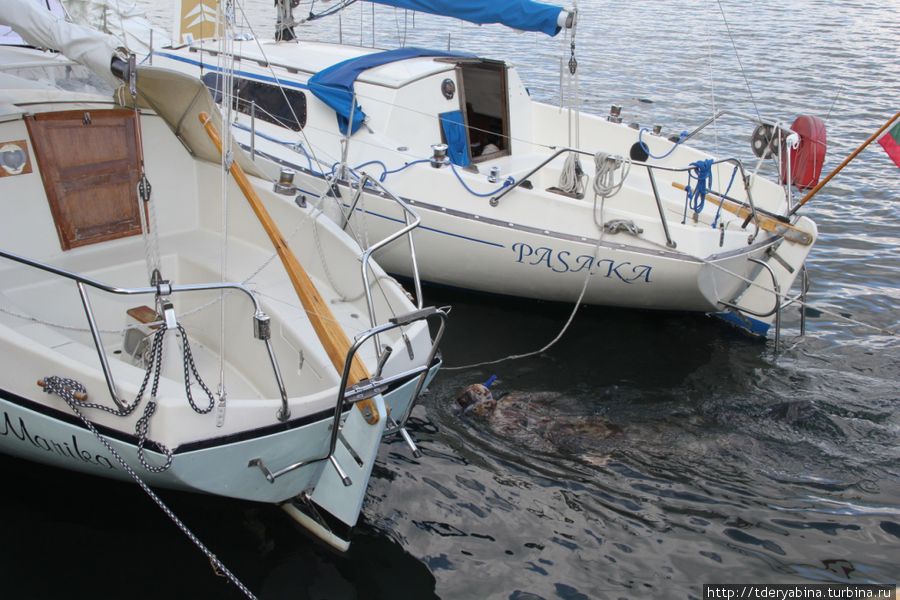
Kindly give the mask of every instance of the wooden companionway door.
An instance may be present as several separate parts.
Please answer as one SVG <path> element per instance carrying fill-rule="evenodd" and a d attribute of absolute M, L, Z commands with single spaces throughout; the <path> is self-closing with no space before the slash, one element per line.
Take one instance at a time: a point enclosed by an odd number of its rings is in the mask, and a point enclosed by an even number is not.
<path fill-rule="evenodd" d="M 138 234 L 141 230 L 137 186 L 140 176 L 137 132 L 134 111 L 118 109 L 90 111 L 79 110 L 37 114 L 26 120 L 46 193 L 63 250 Z"/>

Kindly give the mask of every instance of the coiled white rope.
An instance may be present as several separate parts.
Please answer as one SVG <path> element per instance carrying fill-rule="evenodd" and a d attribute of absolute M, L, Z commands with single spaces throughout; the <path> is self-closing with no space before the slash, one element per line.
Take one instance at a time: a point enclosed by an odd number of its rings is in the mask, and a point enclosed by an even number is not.
<path fill-rule="evenodd" d="M 597 152 L 594 156 L 595 174 L 593 184 L 593 188 L 595 195 L 604 199 L 614 196 L 621 190 L 630 171 L 631 165 L 631 160 L 618 155 L 612 155 L 602 152 Z M 616 182 L 616 172 L 622 167 L 622 171 L 620 179 Z"/>
<path fill-rule="evenodd" d="M 566 193 L 579 196 L 583 195 L 585 187 L 585 181 L 588 177 L 583 169 L 579 158 L 577 154 L 573 152 L 568 154 L 561 172 L 558 184 L 558 188 Z"/>

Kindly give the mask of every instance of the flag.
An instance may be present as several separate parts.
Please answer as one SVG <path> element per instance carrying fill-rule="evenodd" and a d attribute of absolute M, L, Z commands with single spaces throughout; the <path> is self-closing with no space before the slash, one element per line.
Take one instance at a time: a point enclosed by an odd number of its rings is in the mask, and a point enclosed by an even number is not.
<path fill-rule="evenodd" d="M 900 121 L 898 121 L 883 135 L 878 139 L 878 143 L 882 146 L 888 155 L 899 168 L 900 166 Z"/>

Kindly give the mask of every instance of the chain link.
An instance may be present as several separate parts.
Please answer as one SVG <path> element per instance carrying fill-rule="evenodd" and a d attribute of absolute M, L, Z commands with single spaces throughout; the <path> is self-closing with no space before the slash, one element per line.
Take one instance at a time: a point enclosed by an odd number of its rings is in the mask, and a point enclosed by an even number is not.
<path fill-rule="evenodd" d="M 44 377 L 44 392 L 54 394 L 62 398 L 90 431 L 122 467 L 125 471 L 173 522 L 182 532 L 208 559 L 217 575 L 224 576 L 248 598 L 255 600 L 256 597 L 221 561 L 153 491 L 103 436 L 99 432 L 91 421 L 78 408 L 90 405 L 76 399 L 76 393 L 86 393 L 86 388 L 80 383 L 73 379 L 55 376 Z"/>
<path fill-rule="evenodd" d="M 156 413 L 158 405 L 156 401 L 162 369 L 164 339 L 168 328 L 163 322 L 153 335 L 153 340 L 149 353 L 149 361 L 140 387 L 132 404 L 124 404 L 122 408 L 115 408 L 99 403 L 81 401 L 72 396 L 71 404 L 83 409 L 96 409 L 120 417 L 127 417 L 137 409 L 143 399 L 152 374 L 152 383 L 149 399 L 140 418 L 135 423 L 135 434 L 138 439 L 137 447 L 140 464 L 149 472 L 160 473 L 170 468 L 173 460 L 173 453 L 168 447 L 159 442 L 154 442 L 159 452 L 167 458 L 162 466 L 154 466 L 148 462 L 144 451 L 149 434 L 151 417 Z M 199 375 L 185 330 L 179 322 L 177 328 L 183 343 L 183 360 L 185 391 L 188 402 L 194 411 L 199 414 L 208 414 L 215 406 L 214 395 Z M 197 407 L 191 391 L 191 374 L 207 396 L 208 406 L 204 408 Z M 58 378 L 63 380 L 68 387 L 81 385 L 70 379 Z M 84 391 L 82 386 L 78 391 Z"/>

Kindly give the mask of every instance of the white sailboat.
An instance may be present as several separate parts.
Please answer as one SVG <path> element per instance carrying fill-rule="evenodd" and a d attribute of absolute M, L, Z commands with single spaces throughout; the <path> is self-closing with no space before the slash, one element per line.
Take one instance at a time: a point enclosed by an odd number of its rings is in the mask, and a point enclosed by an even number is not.
<path fill-rule="evenodd" d="M 0 354 L 0 452 L 88 474 L 119 479 L 138 479 L 149 485 L 282 505 L 301 525 L 339 550 L 348 548 L 350 528 L 356 523 L 383 435 L 403 435 L 416 450 L 403 427 L 417 398 L 441 365 L 436 353 L 446 314 L 415 302 L 356 243 L 284 180 L 273 185 L 230 143 L 224 163 L 213 139 L 222 122 L 206 89 L 198 80 L 160 69 L 139 68 L 108 54 L 104 61 L 127 80 L 115 98 L 48 85 L 46 73 L 62 68 L 57 84 L 77 77 L 71 61 L 30 48 L 0 45 Z M 28 18 L 65 32 L 62 21 L 25 3 L 10 17 L 5 4 L 0 23 L 18 27 Z M 83 48 L 95 33 L 77 29 L 70 38 L 43 43 L 59 48 L 76 38 Z M 91 52 L 110 41 L 99 37 Z M 27 78 L 37 70 L 42 80 Z"/>
<path fill-rule="evenodd" d="M 749 116 L 746 133 L 754 133 L 755 165 L 732 157 L 717 158 L 686 143 L 723 114 L 672 142 L 655 131 L 628 126 L 615 109 L 605 117 L 580 113 L 577 105 L 561 108 L 532 100 L 511 62 L 416 48 L 388 51 L 295 39 L 290 2 L 280 2 L 279 40 L 234 39 L 234 77 L 228 79 L 236 97 L 235 138 L 261 163 L 267 161 L 297 170 L 301 188 L 334 185 L 332 218 L 380 237 L 395 228 L 400 214 L 372 182 L 383 183 L 415 209 L 424 224 L 416 233 L 422 278 L 428 282 L 497 294 L 555 301 L 719 314 L 762 336 L 796 298 L 789 294 L 817 237 L 812 219 L 794 214 L 794 190 L 813 187 L 824 158 L 824 125 L 814 117 L 803 117 L 792 124 Z M 573 11 L 527 1 L 454 3 L 435 0 L 378 0 L 384 4 L 480 22 L 506 22 L 509 26 L 551 34 L 578 24 Z M 222 90 L 225 81 L 216 44 L 176 35 L 182 45 L 153 50 L 154 64 L 199 74 L 212 90 Z M 386 251 L 378 259 L 389 272 L 410 275 L 409 267 L 396 252 Z M 766 179 L 757 170 L 763 163 L 774 163 L 781 177 Z M 574 59 L 561 77 L 572 77 L 578 66 Z"/>

